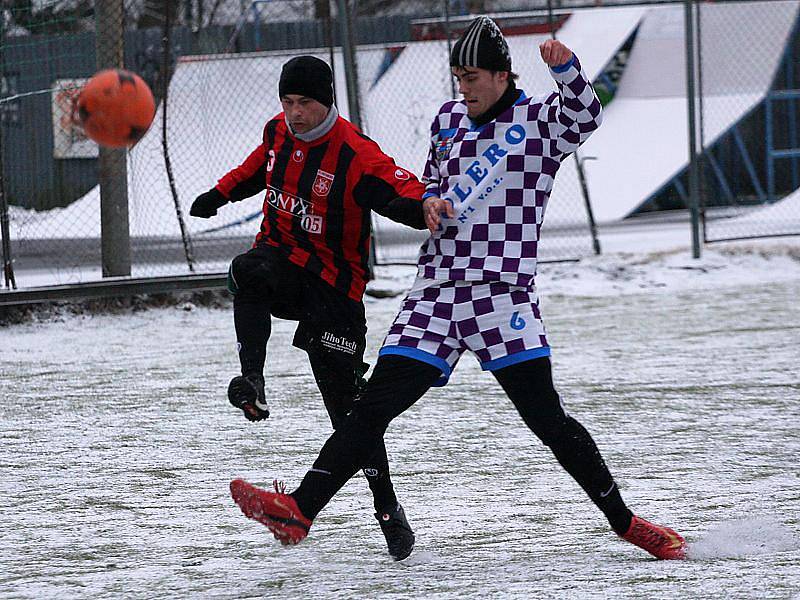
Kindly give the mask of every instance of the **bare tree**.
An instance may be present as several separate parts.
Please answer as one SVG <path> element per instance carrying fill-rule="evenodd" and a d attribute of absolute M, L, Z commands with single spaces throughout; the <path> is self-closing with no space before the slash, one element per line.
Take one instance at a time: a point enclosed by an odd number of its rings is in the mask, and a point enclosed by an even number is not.
<path fill-rule="evenodd" d="M 0 7 L 10 12 L 11 18 L 14 24 L 36 34 L 77 32 L 91 29 L 94 15 L 94 2 L 87 0 L 56 1 L 44 6 L 37 7 L 32 0 L 5 0 Z"/>
<path fill-rule="evenodd" d="M 141 29 L 155 27 L 160 27 L 164 24 L 167 11 L 177 3 L 169 0 L 144 0 L 144 5 L 137 22 L 137 27 Z"/>

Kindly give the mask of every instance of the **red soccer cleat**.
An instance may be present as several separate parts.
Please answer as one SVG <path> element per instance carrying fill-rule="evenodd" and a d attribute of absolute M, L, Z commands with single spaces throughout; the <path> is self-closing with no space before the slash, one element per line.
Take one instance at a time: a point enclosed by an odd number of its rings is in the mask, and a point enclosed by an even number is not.
<path fill-rule="evenodd" d="M 230 482 L 231 496 L 246 516 L 265 525 L 283 545 L 293 545 L 298 543 L 306 537 L 310 528 L 312 521 L 303 516 L 293 497 L 278 490 L 277 482 L 275 492 L 260 489 L 241 479 L 236 479 Z"/>
<path fill-rule="evenodd" d="M 659 559 L 672 560 L 686 559 L 686 543 L 683 537 L 672 529 L 654 524 L 634 515 L 628 531 L 621 537 L 625 540 L 645 550 Z"/>

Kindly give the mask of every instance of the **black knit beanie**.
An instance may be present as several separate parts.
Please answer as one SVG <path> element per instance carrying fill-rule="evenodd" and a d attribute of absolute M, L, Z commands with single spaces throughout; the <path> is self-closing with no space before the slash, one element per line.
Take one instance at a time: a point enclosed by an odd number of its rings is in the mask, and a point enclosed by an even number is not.
<path fill-rule="evenodd" d="M 328 64 L 322 60 L 312 56 L 300 56 L 290 60 L 283 66 L 279 82 L 279 97 L 283 97 L 288 94 L 294 94 L 309 97 L 328 107 L 332 106 L 333 102 L 332 72 Z"/>
<path fill-rule="evenodd" d="M 453 46 L 450 58 L 450 65 L 456 67 L 467 67 L 480 68 L 495 71 L 511 71 L 511 58 L 508 45 L 502 33 L 496 24 L 489 18 L 485 16 L 475 18 Z"/>

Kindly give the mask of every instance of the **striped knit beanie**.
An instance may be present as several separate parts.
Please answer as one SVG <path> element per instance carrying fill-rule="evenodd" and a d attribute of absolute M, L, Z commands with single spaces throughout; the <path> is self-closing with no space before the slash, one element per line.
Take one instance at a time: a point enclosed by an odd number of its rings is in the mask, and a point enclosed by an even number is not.
<path fill-rule="evenodd" d="M 475 19 L 462 34 L 453 47 L 450 58 L 450 65 L 456 67 L 467 67 L 480 68 L 495 71 L 511 71 L 511 58 L 508 45 L 502 33 L 496 24 L 489 17 L 481 16 Z"/>

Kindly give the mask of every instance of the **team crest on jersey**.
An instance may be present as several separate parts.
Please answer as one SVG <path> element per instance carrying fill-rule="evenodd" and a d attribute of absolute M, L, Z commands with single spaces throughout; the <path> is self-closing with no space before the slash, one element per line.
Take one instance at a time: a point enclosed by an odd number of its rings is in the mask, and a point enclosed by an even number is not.
<path fill-rule="evenodd" d="M 447 135 L 450 130 L 440 132 L 439 138 L 435 145 L 435 153 L 437 162 L 441 162 L 448 157 L 450 151 L 453 145 L 453 134 Z"/>
<path fill-rule="evenodd" d="M 408 180 L 410 177 L 409 173 L 402 169 L 398 168 L 399 169 L 396 169 L 394 173 L 394 177 L 399 180 Z"/>
<path fill-rule="evenodd" d="M 318 170 L 312 188 L 313 192 L 317 195 L 322 197 L 327 196 L 332 186 L 334 176 L 331 174 L 322 170 Z"/>
<path fill-rule="evenodd" d="M 453 138 L 445 138 L 439 140 L 436 144 L 436 161 L 441 162 L 446 158 L 449 153 L 450 155 L 450 150 L 453 146 Z"/>
<path fill-rule="evenodd" d="M 304 154 L 302 150 L 298 149 L 296 150 L 295 150 L 292 156 L 293 160 L 298 163 L 303 161 L 304 159 Z"/>

